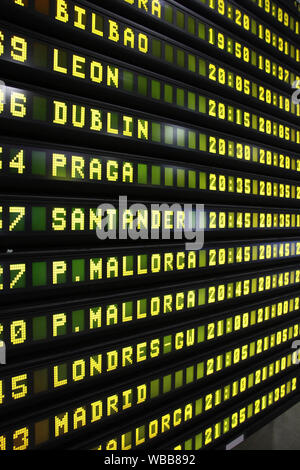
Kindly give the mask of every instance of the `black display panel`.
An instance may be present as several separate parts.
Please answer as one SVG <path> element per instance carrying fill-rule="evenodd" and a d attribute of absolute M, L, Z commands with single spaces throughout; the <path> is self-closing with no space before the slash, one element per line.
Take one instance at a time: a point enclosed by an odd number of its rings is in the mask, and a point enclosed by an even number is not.
<path fill-rule="evenodd" d="M 225 448 L 239 432 L 247 435 L 299 400 L 300 276 L 300 211 L 299 40 L 299 5 L 281 0 L 245 0 L 241 6 L 234 0 L 105 0 L 101 2 L 81 0 L 2 0 L 0 31 L 0 411 L 0 450 L 54 449 L 145 450 L 174 450 L 179 453 L 192 450 Z"/>

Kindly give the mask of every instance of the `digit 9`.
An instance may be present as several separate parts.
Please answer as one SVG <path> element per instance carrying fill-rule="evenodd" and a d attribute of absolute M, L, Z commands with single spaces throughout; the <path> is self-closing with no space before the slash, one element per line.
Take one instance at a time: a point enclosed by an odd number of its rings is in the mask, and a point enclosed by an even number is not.
<path fill-rule="evenodd" d="M 27 61 L 27 54 L 28 56 L 27 49 L 28 51 L 27 41 L 23 38 L 17 36 L 13 36 L 11 40 L 11 46 L 12 50 L 11 51 L 11 55 L 12 59 L 19 62 L 23 62 L 23 63 Z"/>

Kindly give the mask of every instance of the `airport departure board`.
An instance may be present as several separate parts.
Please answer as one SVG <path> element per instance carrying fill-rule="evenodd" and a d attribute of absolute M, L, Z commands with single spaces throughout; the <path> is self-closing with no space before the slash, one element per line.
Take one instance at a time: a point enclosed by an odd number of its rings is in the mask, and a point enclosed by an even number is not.
<path fill-rule="evenodd" d="M 178 455 L 231 448 L 299 401 L 300 311 L 300 2 L 276 0 L 101 0 L 2 0 L 0 24 L 0 379 L 0 450 L 74 450 L 172 452 Z"/>

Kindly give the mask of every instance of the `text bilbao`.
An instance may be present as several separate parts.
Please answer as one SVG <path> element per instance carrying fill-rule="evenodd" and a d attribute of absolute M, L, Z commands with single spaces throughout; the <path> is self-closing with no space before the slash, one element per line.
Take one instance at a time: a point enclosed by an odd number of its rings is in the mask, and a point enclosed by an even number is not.
<path fill-rule="evenodd" d="M 180 359 L 182 350 L 190 350 L 197 354 L 199 345 L 203 340 L 198 338 L 198 330 L 194 327 L 156 338 L 149 337 L 148 340 L 132 345 L 127 345 L 98 354 L 95 350 L 88 356 L 66 359 L 64 363 L 59 361 L 51 365 L 41 363 L 37 369 L 28 365 L 19 366 L 20 371 L 8 374 L 0 380 L 0 404 L 4 407 L 20 400 L 27 400 L 68 389 L 74 389 L 82 383 L 92 383 L 96 384 L 106 379 L 112 374 L 120 372 L 125 368 L 135 370 L 137 365 L 142 366 L 153 361 L 157 364 L 157 360 L 161 359 L 173 351 L 173 359 Z M 261 335 L 239 343 L 235 342 L 227 346 L 223 353 L 217 352 L 206 356 L 202 354 L 201 359 L 196 367 L 197 373 L 204 377 L 210 377 L 243 363 L 256 356 L 260 356 L 269 351 L 285 344 L 299 337 L 299 322 L 288 323 L 287 327 L 270 330 L 268 334 Z"/>

